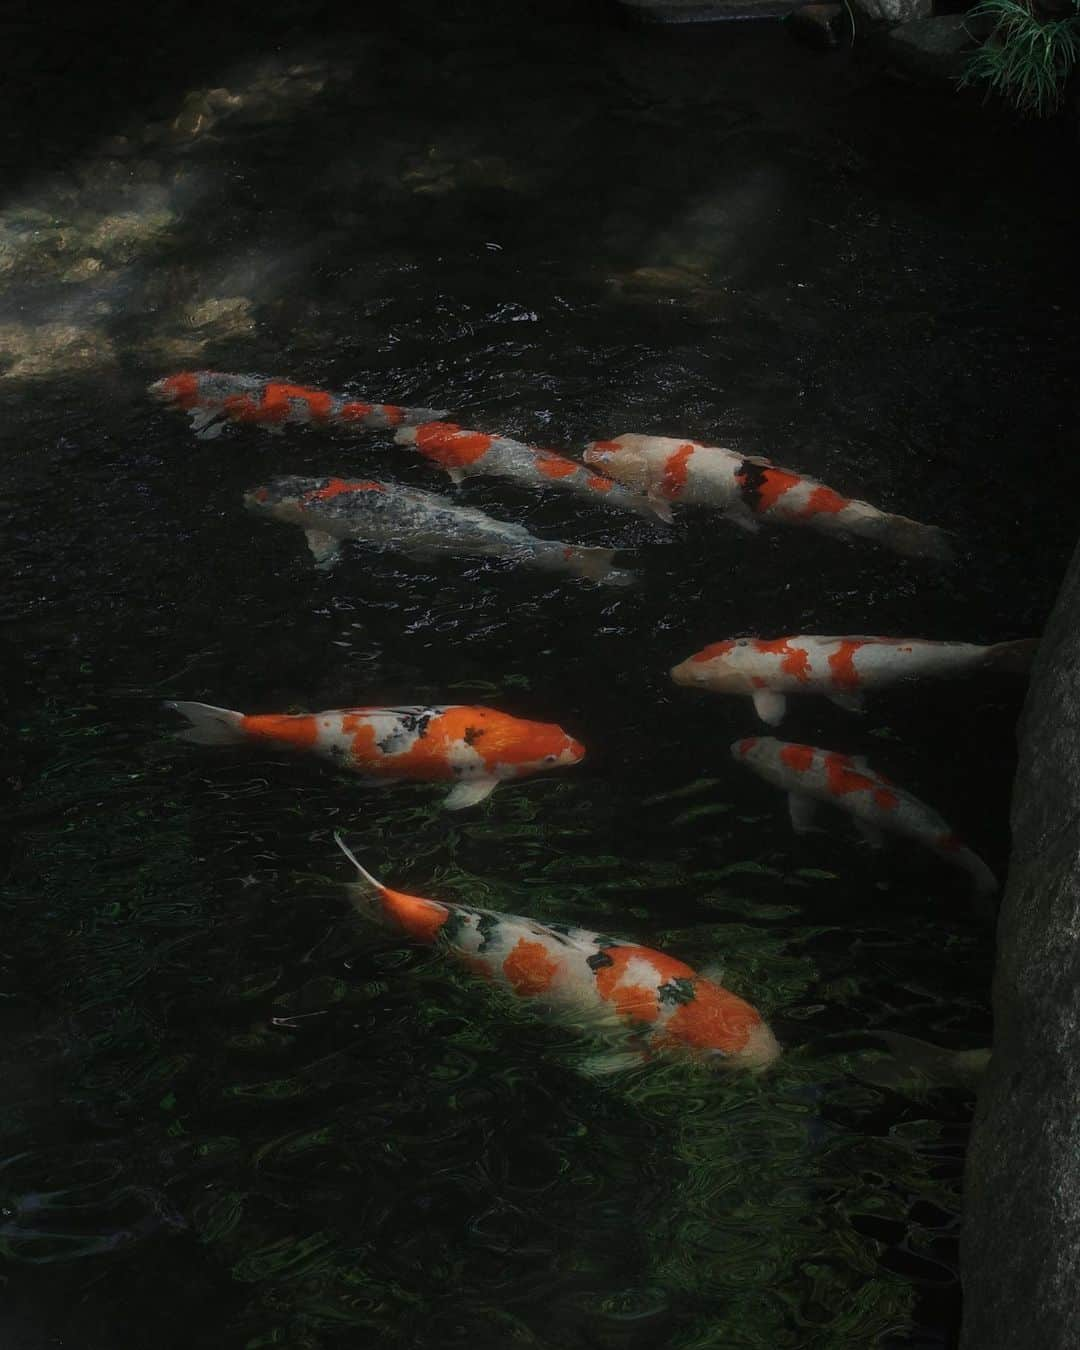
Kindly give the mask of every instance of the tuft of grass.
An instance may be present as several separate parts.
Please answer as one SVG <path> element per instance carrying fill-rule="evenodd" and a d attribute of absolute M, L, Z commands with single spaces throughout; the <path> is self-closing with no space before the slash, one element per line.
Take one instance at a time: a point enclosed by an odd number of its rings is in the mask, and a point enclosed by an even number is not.
<path fill-rule="evenodd" d="M 994 25 L 989 38 L 971 58 L 958 82 L 962 87 L 984 82 L 1026 116 L 1050 116 L 1060 108 L 1067 80 L 1080 55 L 1080 0 L 1077 13 L 1058 20 L 1041 20 L 1023 0 L 981 0 L 969 13 L 970 17 L 991 19 Z"/>

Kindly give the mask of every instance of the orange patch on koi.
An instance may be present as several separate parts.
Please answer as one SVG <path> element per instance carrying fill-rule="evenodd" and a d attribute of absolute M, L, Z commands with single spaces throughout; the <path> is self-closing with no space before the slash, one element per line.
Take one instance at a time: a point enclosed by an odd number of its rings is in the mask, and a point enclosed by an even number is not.
<path fill-rule="evenodd" d="M 776 505 L 779 500 L 789 491 L 803 482 L 801 477 L 776 468 L 762 469 L 761 481 L 756 493 L 756 503 L 753 508 L 757 514 L 763 514 Z"/>
<path fill-rule="evenodd" d="M 591 449 L 611 453 L 616 453 L 622 450 L 623 446 L 617 441 L 611 440 L 600 440 L 592 443 Z"/>
<path fill-rule="evenodd" d="M 772 640 L 755 640 L 753 645 L 756 650 L 763 653 L 782 654 L 781 670 L 801 682 L 807 682 L 810 677 L 808 651 L 803 648 L 791 648 L 787 638 Z"/>
<path fill-rule="evenodd" d="M 486 434 L 462 430 L 458 425 L 451 423 L 432 422 L 423 424 L 416 428 L 415 443 L 418 449 L 431 460 L 446 467 L 460 467 L 470 464 L 483 457 L 491 447 L 493 437 Z"/>
<path fill-rule="evenodd" d="M 536 468 L 547 477 L 553 479 L 559 479 L 570 476 L 579 469 L 579 465 L 561 456 L 547 452 L 538 452 L 535 459 Z"/>
<path fill-rule="evenodd" d="M 615 485 L 614 481 L 601 475 L 592 475 L 586 481 L 586 486 L 592 490 L 603 493 L 609 492 Z"/>
<path fill-rule="evenodd" d="M 881 785 L 880 780 L 876 780 L 853 768 L 850 756 L 834 754 L 826 754 L 825 765 L 828 790 L 835 795 L 842 796 L 853 792 L 870 791 L 875 804 L 882 810 L 892 811 L 898 803 L 898 795 Z"/>
<path fill-rule="evenodd" d="M 693 443 L 684 443 L 669 455 L 665 463 L 663 475 L 659 488 L 660 495 L 672 500 L 677 499 L 685 488 L 688 476 L 689 460 L 695 449 Z"/>
<path fill-rule="evenodd" d="M 245 733 L 257 738 L 288 744 L 298 748 L 307 748 L 316 744 L 318 732 L 316 718 L 311 715 L 296 715 L 269 714 L 271 715 L 245 715 L 241 724 Z"/>
<path fill-rule="evenodd" d="M 194 406 L 198 401 L 198 377 L 192 372 L 183 372 L 167 378 L 161 388 L 178 403 L 180 407 L 186 410 Z"/>
<path fill-rule="evenodd" d="M 305 403 L 313 420 L 325 420 L 333 409 L 333 399 L 331 395 L 314 389 L 283 383 L 274 382 L 266 385 L 259 411 L 260 419 L 278 422 L 286 420 L 290 411 L 290 401 L 295 400 Z"/>
<path fill-rule="evenodd" d="M 655 1021 L 659 1015 L 658 986 L 678 978 L 694 978 L 694 971 L 682 962 L 651 949 L 634 946 L 614 946 L 603 950 L 611 963 L 596 970 L 597 990 L 601 997 L 612 1004 L 620 1016 L 639 1021 Z M 633 960 L 645 962 L 657 978 L 656 986 L 636 985 L 624 985 L 620 982 Z"/>
<path fill-rule="evenodd" d="M 860 677 L 854 665 L 854 654 L 867 644 L 858 640 L 843 640 L 835 652 L 829 655 L 828 660 L 833 684 L 842 689 L 854 690 L 859 687 Z"/>
<path fill-rule="evenodd" d="M 517 995 L 523 997 L 540 993 L 550 988 L 559 966 L 542 943 L 528 941 L 522 937 L 507 956 L 502 965 L 503 972 Z"/>
<path fill-rule="evenodd" d="M 744 739 L 738 743 L 737 748 L 740 755 L 746 757 L 758 742 L 758 738 L 754 737 Z"/>
<path fill-rule="evenodd" d="M 811 517 L 818 514 L 835 514 L 844 510 L 850 503 L 850 499 L 846 499 L 828 487 L 820 486 L 815 488 L 802 511 L 798 513 L 800 517 Z"/>
<path fill-rule="evenodd" d="M 374 405 L 361 402 L 353 401 L 343 405 L 338 415 L 339 419 L 344 421 L 363 420 L 372 413 Z"/>
<path fill-rule="evenodd" d="M 736 645 L 734 640 L 724 640 L 707 646 L 689 659 L 694 663 L 703 663 L 730 652 Z"/>
<path fill-rule="evenodd" d="M 313 490 L 305 495 L 303 500 L 307 501 L 316 500 L 329 500 L 343 494 L 358 491 L 372 491 L 385 492 L 386 488 L 381 484 L 372 480 L 363 480 L 349 481 L 338 478 L 332 478 L 323 488 Z"/>
<path fill-rule="evenodd" d="M 353 739 L 350 748 L 350 757 L 356 763 L 376 771 L 387 761 L 378 749 L 374 727 L 369 719 L 360 714 L 346 713 L 341 720 L 341 730 L 344 735 L 352 735 Z"/>
<path fill-rule="evenodd" d="M 383 910 L 402 930 L 415 939 L 428 943 L 434 942 L 449 916 L 450 910 L 434 901 L 383 888 L 381 894 Z"/>
<path fill-rule="evenodd" d="M 780 751 L 779 758 L 786 766 L 799 773 L 807 772 L 812 766 L 815 753 L 813 747 L 795 744 L 787 744 Z"/>
<path fill-rule="evenodd" d="M 694 999 L 679 1006 L 667 1023 L 663 1032 L 654 1043 L 659 1044 L 671 1041 L 701 1049 L 712 1049 L 736 1054 L 744 1048 L 752 1032 L 762 1021 L 760 1015 L 749 1005 L 735 995 L 709 981 L 698 978 L 694 984 Z"/>

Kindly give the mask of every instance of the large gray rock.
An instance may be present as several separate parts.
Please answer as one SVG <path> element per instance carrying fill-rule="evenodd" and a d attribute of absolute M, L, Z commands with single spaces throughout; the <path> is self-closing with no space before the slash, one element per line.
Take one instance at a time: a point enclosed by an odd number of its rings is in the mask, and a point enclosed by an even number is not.
<path fill-rule="evenodd" d="M 933 0 L 852 0 L 855 9 L 863 16 L 876 22 L 881 22 L 895 25 L 930 16 L 933 8 Z"/>
<path fill-rule="evenodd" d="M 965 15 L 943 15 L 910 21 L 887 33 L 887 48 L 892 62 L 911 74 L 938 80 L 955 80 L 963 71 L 967 52 L 977 44 L 969 29 Z"/>
<path fill-rule="evenodd" d="M 1021 749 L 1012 807 L 1013 853 L 999 924 L 994 996 L 994 1049 L 978 1103 L 966 1172 L 962 1274 L 965 1294 L 962 1350 L 1076 1350 L 1080 1343 L 1080 549 L 1071 564 L 1039 650 L 1021 725 Z"/>

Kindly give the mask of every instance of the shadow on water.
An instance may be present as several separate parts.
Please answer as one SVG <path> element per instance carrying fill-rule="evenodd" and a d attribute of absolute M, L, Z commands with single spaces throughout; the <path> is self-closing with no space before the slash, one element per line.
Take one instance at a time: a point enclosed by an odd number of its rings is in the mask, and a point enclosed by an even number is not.
<path fill-rule="evenodd" d="M 754 722 L 747 704 L 698 698 L 667 683 L 670 665 L 724 634 L 883 631 L 986 641 L 1038 632 L 1072 542 L 1068 316 L 1072 218 L 1047 187 L 1054 135 L 1011 126 L 969 101 L 882 82 L 869 57 L 807 56 L 774 25 L 688 37 L 620 29 L 606 13 L 411 6 L 319 33 L 310 10 L 230 24 L 213 44 L 177 18 L 138 16 L 115 47 L 87 35 L 113 71 L 151 43 L 172 54 L 101 97 L 55 53 L 65 99 L 33 94 L 44 148 L 17 158 L 0 207 L 0 396 L 9 430 L 0 494 L 11 579 L 3 594 L 5 859 L 0 1228 L 13 1337 L 37 1346 L 331 1347 L 518 1343 L 540 1347 L 948 1347 L 956 1331 L 958 1182 L 971 1104 L 966 1092 L 867 1067 L 862 1031 L 887 1028 L 959 1048 L 988 1043 L 990 939 L 952 875 L 906 849 L 871 857 L 846 830 L 794 841 L 777 795 L 730 763 L 726 746 Z M 437 565 L 357 552 L 333 575 L 312 572 L 297 535 L 239 512 L 239 492 L 272 473 L 354 469 L 439 489 L 429 469 L 386 441 L 232 432 L 207 443 L 144 398 L 145 382 L 181 365 L 274 372 L 392 400 L 452 407 L 467 421 L 565 447 L 624 430 L 687 432 L 760 452 L 957 534 L 962 559 L 951 572 L 788 531 L 750 540 L 691 512 L 672 533 L 482 479 L 462 497 L 554 537 L 625 547 L 642 580 L 628 595 L 456 559 Z M 709 966 L 769 1017 L 787 1053 L 761 1080 L 710 1079 L 677 1065 L 598 1084 L 579 1071 L 590 1046 L 348 917 L 332 829 L 344 827 L 366 862 L 407 888 L 638 938 Z M 590 747 L 575 773 L 500 791 L 478 811 L 447 818 L 425 788 L 379 793 L 302 760 L 178 745 L 157 703 L 177 696 L 264 710 L 387 702 L 477 701 L 560 722 Z M 882 696 L 863 720 L 807 699 L 784 734 L 858 752 L 931 803 L 1002 873 L 1018 688 L 992 678 Z"/>

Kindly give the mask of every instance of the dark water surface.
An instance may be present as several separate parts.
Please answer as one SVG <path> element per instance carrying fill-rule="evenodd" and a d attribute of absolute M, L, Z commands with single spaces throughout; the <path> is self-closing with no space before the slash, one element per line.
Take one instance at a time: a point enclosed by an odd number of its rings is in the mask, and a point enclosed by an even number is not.
<path fill-rule="evenodd" d="M 971 1097 L 866 1060 L 866 1029 L 893 1029 L 960 1049 L 988 1043 L 992 943 L 959 878 L 913 847 L 869 855 L 846 823 L 796 841 L 780 795 L 729 761 L 729 741 L 757 727 L 747 701 L 702 698 L 668 684 L 667 668 L 707 642 L 742 632 L 906 633 L 983 642 L 1039 632 L 1075 534 L 1073 202 L 1060 197 L 1055 132 L 1011 127 L 970 101 L 879 79 L 870 54 L 819 56 L 791 47 L 780 24 L 677 35 L 622 29 L 604 9 L 413 6 L 319 30 L 285 8 L 199 41 L 207 17 L 139 14 L 113 33 L 27 30 L 7 93 L 17 111 L 0 220 L 0 496 L 8 577 L 0 598 L 6 816 L 0 1150 L 5 1345 L 83 1350 L 389 1347 L 949 1347 L 956 1336 L 959 1179 Z M 233 429 L 207 442 L 144 396 L 150 379 L 197 366 L 266 372 L 370 398 L 453 408 L 461 422 L 564 448 L 625 431 L 686 434 L 765 454 L 855 495 L 956 532 L 962 557 L 951 570 L 790 530 L 747 538 L 708 515 L 685 512 L 671 532 L 579 502 L 474 480 L 460 498 L 555 538 L 619 546 L 642 580 L 631 592 L 466 560 L 431 563 L 356 551 L 332 575 L 313 571 L 299 534 L 242 512 L 241 491 L 280 472 L 383 475 L 442 492 L 446 480 L 385 437 Z M 708 965 L 768 1016 L 786 1050 L 775 1071 L 753 1080 L 660 1065 L 599 1082 L 580 1072 L 590 1046 L 349 915 L 335 828 L 393 885 L 632 937 Z M 500 790 L 482 808 L 448 817 L 426 787 L 378 791 L 286 753 L 203 750 L 174 741 L 166 697 L 274 712 L 367 703 L 480 702 L 562 724 L 590 750 L 580 769 Z M 1018 684 L 990 677 L 881 695 L 861 720 L 816 699 L 796 704 L 783 735 L 858 753 L 932 804 L 1003 874 Z"/>

